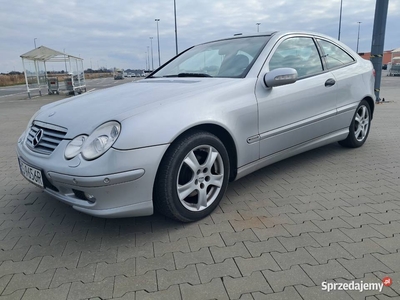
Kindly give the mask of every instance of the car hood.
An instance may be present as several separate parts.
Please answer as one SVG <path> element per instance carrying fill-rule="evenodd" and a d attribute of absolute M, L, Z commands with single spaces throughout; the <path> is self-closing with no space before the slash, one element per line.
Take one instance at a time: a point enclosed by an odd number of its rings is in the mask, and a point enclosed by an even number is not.
<path fill-rule="evenodd" d="M 103 123 L 112 120 L 122 121 L 137 114 L 156 109 L 173 102 L 180 101 L 193 101 L 201 92 L 203 98 L 208 93 L 215 94 L 216 90 L 223 89 L 233 81 L 241 79 L 215 78 L 206 78 L 186 79 L 177 78 L 175 79 L 146 79 L 129 83 L 106 89 L 88 93 L 59 101 L 43 106 L 41 110 L 35 119 L 43 122 L 57 125 L 69 129 L 65 138 L 73 138 L 80 134 L 89 134 L 97 127 Z"/>

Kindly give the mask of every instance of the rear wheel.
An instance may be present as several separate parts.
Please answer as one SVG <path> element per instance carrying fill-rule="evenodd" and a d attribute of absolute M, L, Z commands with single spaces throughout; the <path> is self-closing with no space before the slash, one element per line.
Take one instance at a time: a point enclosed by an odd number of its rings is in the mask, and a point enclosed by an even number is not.
<path fill-rule="evenodd" d="M 371 110 L 369 105 L 366 100 L 362 100 L 359 105 L 354 116 L 349 129 L 349 134 L 345 140 L 339 142 L 340 145 L 347 147 L 354 148 L 361 147 L 365 142 L 368 136 L 370 128 L 371 118 Z"/>
<path fill-rule="evenodd" d="M 188 222 L 201 219 L 208 215 L 214 210 L 221 200 L 227 187 L 230 171 L 228 154 L 223 144 L 217 137 L 210 133 L 198 131 L 188 135 L 178 140 L 171 145 L 162 161 L 156 179 L 154 193 L 154 204 L 156 209 L 167 216 L 181 221 Z"/>

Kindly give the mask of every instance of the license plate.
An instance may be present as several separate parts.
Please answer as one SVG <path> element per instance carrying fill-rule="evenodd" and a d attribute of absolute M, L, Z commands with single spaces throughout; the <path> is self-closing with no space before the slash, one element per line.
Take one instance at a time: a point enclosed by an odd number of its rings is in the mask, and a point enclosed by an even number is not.
<path fill-rule="evenodd" d="M 38 169 L 34 168 L 26 164 L 23 160 L 19 159 L 20 170 L 22 175 L 29 181 L 36 185 L 37 185 L 43 188 L 45 186 L 43 185 L 42 172 Z"/>

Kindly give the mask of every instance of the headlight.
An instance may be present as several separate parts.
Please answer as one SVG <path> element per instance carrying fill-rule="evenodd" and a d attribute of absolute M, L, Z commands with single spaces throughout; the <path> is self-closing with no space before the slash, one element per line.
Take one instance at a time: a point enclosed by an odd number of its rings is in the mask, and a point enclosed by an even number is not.
<path fill-rule="evenodd" d="M 65 157 L 66 159 L 70 159 L 74 157 L 80 153 L 83 146 L 88 136 L 86 135 L 82 135 L 75 137 L 67 146 L 65 152 Z"/>
<path fill-rule="evenodd" d="M 110 121 L 98 127 L 86 140 L 83 145 L 81 152 L 84 159 L 88 160 L 92 160 L 100 156 L 108 150 L 112 146 L 119 136 L 121 127 L 119 123 L 115 121 Z"/>

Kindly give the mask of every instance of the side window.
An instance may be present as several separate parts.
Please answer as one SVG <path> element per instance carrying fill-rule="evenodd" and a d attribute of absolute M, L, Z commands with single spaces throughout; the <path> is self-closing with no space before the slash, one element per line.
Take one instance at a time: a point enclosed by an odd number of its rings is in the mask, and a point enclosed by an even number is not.
<path fill-rule="evenodd" d="M 353 62 L 354 60 L 350 55 L 337 46 L 329 42 L 322 40 L 317 39 L 318 43 L 319 43 L 323 50 L 325 59 L 327 64 L 327 67 L 330 69 Z"/>
<path fill-rule="evenodd" d="M 312 38 L 304 37 L 298 37 L 296 38 L 290 38 L 282 42 L 275 51 L 270 60 L 269 65 L 269 69 L 271 70 L 279 68 L 292 68 L 296 69 L 298 73 L 298 77 L 302 77 L 316 74 L 322 72 L 323 70 L 321 59 L 315 44 Z"/>

